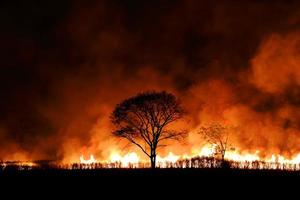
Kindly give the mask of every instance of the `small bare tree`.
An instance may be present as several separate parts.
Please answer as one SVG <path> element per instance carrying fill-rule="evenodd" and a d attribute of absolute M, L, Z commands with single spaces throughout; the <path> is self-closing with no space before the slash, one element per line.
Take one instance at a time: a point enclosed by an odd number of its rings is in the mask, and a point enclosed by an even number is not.
<path fill-rule="evenodd" d="M 216 155 L 221 157 L 222 165 L 223 166 L 225 161 L 225 157 L 226 151 L 233 147 L 229 144 L 229 127 L 221 124 L 222 123 L 212 123 L 211 125 L 205 126 L 200 127 L 199 132 L 208 143 L 214 148 L 215 154 Z"/>
<path fill-rule="evenodd" d="M 176 97 L 172 94 L 165 92 L 145 92 L 125 100 L 117 105 L 111 116 L 112 123 L 116 126 L 116 130 L 112 133 L 116 136 L 125 138 L 138 147 L 150 158 L 151 164 L 151 168 L 155 168 L 156 162 L 157 149 L 160 143 L 169 139 L 179 140 L 186 136 L 186 131 L 179 132 L 168 128 L 169 125 L 183 117 L 184 111 Z"/>

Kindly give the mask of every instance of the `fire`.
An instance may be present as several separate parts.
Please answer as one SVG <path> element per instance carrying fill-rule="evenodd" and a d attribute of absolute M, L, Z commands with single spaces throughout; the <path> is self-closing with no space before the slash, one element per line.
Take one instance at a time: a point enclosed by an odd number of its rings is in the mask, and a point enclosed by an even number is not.
<path fill-rule="evenodd" d="M 196 155 L 200 156 L 204 156 L 208 157 L 213 156 L 215 149 L 214 151 L 214 147 L 215 146 L 211 147 L 207 145 L 203 147 L 199 150 L 198 149 L 198 153 L 197 151 L 193 151 L 197 154 Z"/>
<path fill-rule="evenodd" d="M 288 159 L 281 155 L 277 155 L 273 154 L 271 157 L 265 158 L 261 158 L 259 155 L 260 151 L 256 151 L 253 153 L 240 153 L 236 150 L 226 152 L 225 158 L 226 160 L 240 163 L 240 167 L 246 166 L 246 163 L 258 161 L 260 162 L 269 163 L 269 169 L 275 169 L 278 163 L 280 166 L 287 165 L 300 165 L 300 154 L 299 154 L 291 159 Z M 117 167 L 118 166 L 124 168 L 135 168 L 143 166 L 149 167 L 149 161 L 146 159 L 142 159 L 138 154 L 134 152 L 130 152 L 123 155 L 117 151 L 113 151 L 107 160 L 101 161 L 101 163 L 112 164 L 113 163 L 118 163 Z M 205 146 L 200 149 L 192 154 L 177 155 L 170 151 L 165 157 L 157 155 L 157 166 L 161 168 L 165 168 L 169 166 L 170 163 L 174 164 L 181 160 L 191 159 L 197 157 L 213 157 L 214 153 L 214 147 Z M 91 164 L 100 163 L 100 162 L 96 160 L 93 154 L 91 154 L 89 159 L 85 160 L 83 156 L 80 156 L 80 164 Z M 261 169 L 263 167 L 258 167 Z"/>
<path fill-rule="evenodd" d="M 4 170 L 4 169 L 12 167 L 13 168 L 19 170 L 28 170 L 32 169 L 39 166 L 37 165 L 39 164 L 29 161 L 6 161 L 8 162 L 4 162 L 0 163 L 0 169 Z"/>
<path fill-rule="evenodd" d="M 115 152 L 110 155 L 110 157 L 109 162 L 114 163 L 121 163 L 121 166 L 124 167 L 128 167 L 131 165 L 129 164 L 136 165 L 140 162 L 140 158 L 137 154 L 133 152 L 129 153 L 124 156 L 122 156 L 118 153 Z"/>
<path fill-rule="evenodd" d="M 236 152 L 227 152 L 227 154 L 225 156 L 226 159 L 229 160 L 240 162 L 244 162 L 248 161 L 250 162 L 254 161 L 261 160 L 258 154 L 260 152 L 258 151 L 257 151 L 253 154 L 240 154 Z"/>
<path fill-rule="evenodd" d="M 82 154 L 80 157 L 80 163 L 85 164 L 91 164 L 99 162 L 95 159 L 93 153 L 92 155 L 91 153 L 90 158 L 89 160 L 85 160 Z"/>
<path fill-rule="evenodd" d="M 175 155 L 171 152 L 165 157 L 163 157 L 157 156 L 157 162 L 169 162 L 173 163 L 177 162 L 180 158 L 180 156 L 176 155 Z"/>
<path fill-rule="evenodd" d="M 299 164 L 300 162 L 300 152 L 299 154 L 291 159 L 287 159 L 283 156 L 281 155 L 272 155 L 270 159 L 269 158 L 268 162 L 277 162 L 283 164 Z"/>
<path fill-rule="evenodd" d="M 157 160 L 158 166 L 162 168 L 166 168 L 168 163 L 176 163 L 181 157 L 177 155 L 175 155 L 171 152 L 165 157 L 163 157 L 157 156 Z"/>

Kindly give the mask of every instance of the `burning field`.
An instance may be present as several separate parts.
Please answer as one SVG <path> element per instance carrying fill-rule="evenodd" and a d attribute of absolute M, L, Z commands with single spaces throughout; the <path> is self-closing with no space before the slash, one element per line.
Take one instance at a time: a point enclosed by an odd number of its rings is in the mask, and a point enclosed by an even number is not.
<path fill-rule="evenodd" d="M 296 1 L 220 1 L 199 0 L 179 1 L 105 1 L 48 1 L 38 2 L 30 0 L 25 3 L 1 3 L 0 60 L 0 170 L 10 169 L 27 170 L 43 168 L 68 169 L 135 168 L 158 168 L 205 168 L 266 169 L 300 171 L 300 3 Z M 166 117 L 171 106 L 165 106 L 169 97 L 176 99 L 171 117 Z M 130 113 L 144 114 L 128 121 Z M 163 107 L 162 115 L 155 113 Z M 169 96 L 157 97 L 164 92 Z M 160 119 L 167 122 L 160 124 Z"/>

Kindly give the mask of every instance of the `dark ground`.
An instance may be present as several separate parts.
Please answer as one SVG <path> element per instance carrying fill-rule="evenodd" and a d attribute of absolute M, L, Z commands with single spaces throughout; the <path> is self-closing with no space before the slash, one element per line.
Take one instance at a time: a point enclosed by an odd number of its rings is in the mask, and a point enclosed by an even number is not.
<path fill-rule="evenodd" d="M 285 181 L 289 179 L 295 179 L 300 181 L 300 171 L 267 170 L 256 170 L 222 169 L 158 169 L 154 170 L 148 169 L 106 169 L 84 170 L 73 170 L 51 169 L 46 170 L 25 170 L 21 171 L 9 170 L 0 172 L 0 180 L 3 181 L 11 180 L 26 181 L 31 181 L 40 180 L 45 181 L 50 180 L 71 181 L 99 181 L 108 183 L 113 182 L 122 182 L 126 185 L 127 182 L 142 182 L 146 181 L 149 182 L 154 181 L 158 184 L 164 184 L 164 182 L 168 182 L 171 184 L 180 180 L 182 182 L 189 183 L 195 181 L 199 183 L 204 182 L 208 184 L 220 180 L 224 180 L 232 182 L 236 181 L 240 182 L 261 181 L 256 183 L 258 184 L 262 181 Z"/>
<path fill-rule="evenodd" d="M 43 193 L 49 195 L 63 195 L 74 198 L 82 196 L 84 200 L 90 198 L 99 199 L 103 198 L 95 198 L 94 195 L 101 195 L 110 197 L 105 199 L 109 199 L 120 196 L 124 199 L 128 197 L 137 197 L 140 199 L 140 194 L 148 196 L 159 196 L 163 195 L 171 199 L 180 195 L 184 199 L 190 199 L 196 195 L 197 199 L 202 199 L 208 195 L 214 198 L 218 196 L 242 199 L 256 198 L 266 194 L 268 197 L 285 194 L 285 199 L 290 195 L 297 195 L 300 182 L 300 171 L 252 170 L 209 169 L 159 169 L 155 170 L 147 169 L 98 169 L 96 170 L 46 170 L 12 171 L 0 171 L 1 192 L 12 190 L 16 192 L 10 193 L 10 195 Z"/>
<path fill-rule="evenodd" d="M 241 178 L 241 177 L 248 178 L 273 178 L 296 177 L 300 177 L 300 171 L 271 170 L 228 169 L 180 169 L 182 168 L 164 169 L 153 169 L 103 169 L 79 170 L 50 169 L 44 170 L 45 169 L 23 170 L 8 170 L 0 171 L 0 177 L 3 178 L 65 178 L 71 178 L 75 177 L 80 178 L 123 178 L 131 178 L 135 179 L 142 178 L 148 178 L 152 179 L 161 178 L 187 178 L 194 177 L 201 178 L 220 177 Z"/>

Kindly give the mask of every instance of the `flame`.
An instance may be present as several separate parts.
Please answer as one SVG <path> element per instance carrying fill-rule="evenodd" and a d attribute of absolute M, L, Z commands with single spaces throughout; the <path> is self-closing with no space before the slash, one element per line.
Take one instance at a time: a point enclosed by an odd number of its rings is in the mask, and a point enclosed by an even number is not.
<path fill-rule="evenodd" d="M 213 156 L 213 155 L 215 151 L 215 147 L 213 146 L 209 146 L 207 145 L 203 147 L 199 150 L 198 150 L 199 152 L 195 151 L 193 151 L 197 153 L 195 154 L 201 157 L 202 156 L 208 157 Z"/>
<path fill-rule="evenodd" d="M 30 161 L 6 161 L 8 162 L 4 162 L 0 163 L 0 169 L 5 170 L 6 168 L 11 166 L 12 167 L 15 169 L 22 170 L 30 170 L 36 167 L 38 167 L 38 164 Z"/>
<path fill-rule="evenodd" d="M 80 156 L 80 163 L 85 164 L 91 164 L 99 162 L 95 159 L 93 153 L 92 155 L 91 153 L 90 158 L 89 160 L 85 160 L 83 155 Z"/>
<path fill-rule="evenodd" d="M 275 155 L 273 154 L 270 159 L 266 160 L 269 162 L 277 162 L 283 164 L 300 164 L 300 152 L 299 154 L 295 156 L 291 159 L 286 159 L 284 156 L 280 155 Z"/>
<path fill-rule="evenodd" d="M 163 157 L 157 156 L 157 163 L 158 167 L 165 168 L 169 165 L 166 164 L 171 163 L 176 163 L 181 157 L 179 155 L 175 155 L 171 152 L 165 157 Z"/>
<path fill-rule="evenodd" d="M 283 156 L 278 154 L 278 155 L 274 154 L 270 157 L 266 158 L 261 158 L 259 155 L 260 151 L 256 151 L 253 153 L 241 153 L 237 150 L 233 150 L 235 151 L 230 151 L 226 152 L 225 159 L 231 161 L 238 162 L 241 164 L 238 166 L 242 167 L 246 166 L 246 163 L 249 162 L 259 161 L 269 163 L 269 168 L 271 169 L 276 167 L 278 168 L 277 164 L 286 165 L 290 164 L 293 165 L 300 165 L 300 153 L 296 156 L 290 159 L 288 159 Z M 189 159 L 196 157 L 212 157 L 214 154 L 215 148 L 207 145 L 198 150 L 194 150 L 194 153 L 190 155 L 186 154 L 182 155 L 177 155 L 170 151 L 165 157 L 157 155 L 157 166 L 161 168 L 165 168 L 169 166 L 168 164 L 172 163 L 174 164 L 180 160 Z M 117 151 L 113 151 L 110 155 L 108 159 L 100 162 L 109 164 L 112 163 L 119 163 L 118 167 L 127 168 L 136 168 L 141 166 L 140 163 L 144 164 L 143 166 L 149 166 L 149 161 L 141 158 L 138 154 L 134 152 L 130 152 L 123 155 Z M 91 154 L 89 159 L 85 160 L 83 156 L 80 156 L 80 164 L 94 164 L 98 162 L 95 158 L 93 154 Z"/>
<path fill-rule="evenodd" d="M 180 156 L 176 155 L 175 155 L 171 152 L 165 157 L 163 157 L 157 156 L 157 162 L 169 162 L 173 163 L 177 162 L 180 158 Z"/>
<path fill-rule="evenodd" d="M 225 155 L 225 159 L 239 162 L 246 162 L 246 161 L 250 162 L 254 161 L 261 160 L 261 159 L 258 154 L 260 152 L 258 151 L 257 151 L 253 154 L 248 154 L 250 153 L 244 154 L 240 154 L 236 152 L 227 152 Z"/>
<path fill-rule="evenodd" d="M 110 161 L 112 163 L 121 163 L 121 166 L 124 167 L 129 167 L 130 165 L 131 164 L 135 166 L 140 162 L 140 158 L 135 152 L 131 152 L 125 155 L 126 156 L 121 156 L 119 153 L 115 152 L 113 152 L 110 156 L 109 162 Z"/>

